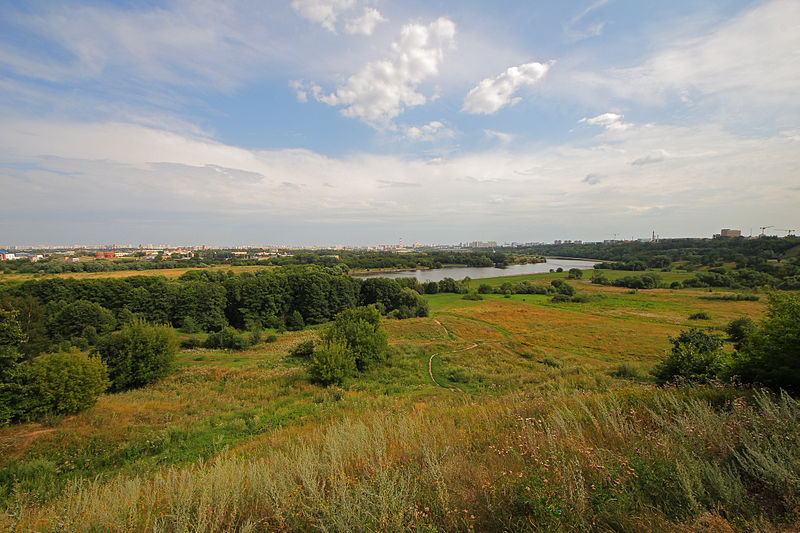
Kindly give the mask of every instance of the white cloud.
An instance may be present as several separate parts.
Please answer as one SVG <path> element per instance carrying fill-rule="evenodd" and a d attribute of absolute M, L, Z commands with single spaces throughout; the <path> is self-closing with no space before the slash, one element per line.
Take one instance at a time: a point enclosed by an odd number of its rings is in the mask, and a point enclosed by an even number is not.
<path fill-rule="evenodd" d="M 575 40 L 579 40 L 600 35 L 606 25 L 606 21 L 595 21 L 588 24 L 581 24 L 590 13 L 606 5 L 609 0 L 598 0 L 593 3 L 579 12 L 564 25 L 565 34 L 571 39 Z"/>
<path fill-rule="evenodd" d="M 371 35 L 378 23 L 386 21 L 386 20 L 377 9 L 368 7 L 364 9 L 364 13 L 359 17 L 351 20 L 347 22 L 345 28 L 348 34 L 352 34 Z"/>
<path fill-rule="evenodd" d="M 405 133 L 405 137 L 411 141 L 420 142 L 430 142 L 455 138 L 455 131 L 445 126 L 442 122 L 437 121 L 433 121 L 422 126 L 414 126 L 406 128 Z"/>
<path fill-rule="evenodd" d="M 154 238 L 168 239 L 177 233 L 202 236 L 230 230 L 229 239 L 271 241 L 274 224 L 303 220 L 311 243 L 332 239 L 351 228 L 368 227 L 373 239 L 380 239 L 380 227 L 416 223 L 421 237 L 439 231 L 451 238 L 489 226 L 513 238 L 535 238 L 537 229 L 554 221 L 586 238 L 599 238 L 622 225 L 652 224 L 658 214 L 658 232 L 665 236 L 711 233 L 734 219 L 739 227 L 758 226 L 761 220 L 792 220 L 800 194 L 788 185 L 796 183 L 797 143 L 785 134 L 761 139 L 737 136 L 715 125 L 688 127 L 648 125 L 603 132 L 589 142 L 515 151 L 500 149 L 442 157 L 432 164 L 426 159 L 386 155 L 355 154 L 344 157 L 328 157 L 306 150 L 248 150 L 207 139 L 131 124 L 7 120 L 0 132 L 0 185 L 7 205 L 0 217 L 5 239 L 12 243 L 30 234 L 36 241 L 75 225 L 68 241 L 113 239 L 123 230 L 140 236 L 144 207 L 153 220 L 165 221 L 178 214 L 188 219 L 153 226 Z M 631 165 L 631 160 L 660 153 L 670 154 L 657 165 Z M 97 227 L 75 223 L 75 213 L 99 213 Z M 24 212 L 27 224 L 11 223 Z M 299 236 L 289 227 L 285 235 Z M 436 132 L 445 128 L 428 124 Z"/>
<path fill-rule="evenodd" d="M 503 143 L 508 143 L 512 141 L 514 137 L 512 134 L 507 133 L 488 129 L 483 130 L 485 136 L 490 139 L 495 139 Z"/>
<path fill-rule="evenodd" d="M 800 88 L 800 69 L 798 65 L 798 52 L 800 48 L 800 3 L 794 0 L 773 0 L 758 5 L 707 33 L 677 42 L 659 51 L 637 66 L 610 70 L 601 73 L 577 75 L 573 82 L 609 89 L 615 96 L 659 103 L 673 96 L 689 103 L 696 97 L 710 97 L 729 104 L 737 104 L 737 112 L 757 112 L 765 107 L 775 107 L 780 113 L 780 107 L 789 104 L 793 106 Z"/>
<path fill-rule="evenodd" d="M 552 63 L 544 63 L 532 62 L 510 68 L 496 77 L 483 79 L 477 86 L 470 90 L 465 98 L 462 111 L 473 114 L 492 114 L 507 105 L 516 105 L 522 98 L 514 96 L 521 87 L 533 85 L 545 76 Z"/>
<path fill-rule="evenodd" d="M 350 9 L 356 4 L 356 0 L 292 0 L 291 7 L 299 14 L 305 18 L 322 26 L 332 32 L 336 32 L 336 23 L 338 18 L 341 13 Z"/>
<path fill-rule="evenodd" d="M 602 126 L 609 130 L 625 130 L 632 126 L 632 124 L 623 122 L 623 115 L 608 112 L 591 118 L 583 118 L 578 121 L 580 123 L 584 123 L 592 125 Z"/>
<path fill-rule="evenodd" d="M 368 63 L 357 73 L 353 75 L 332 94 L 316 96 L 318 100 L 332 106 L 344 106 L 341 112 L 344 116 L 361 119 L 375 126 L 385 126 L 406 108 L 424 104 L 428 99 L 418 91 L 419 84 L 437 74 L 445 52 L 454 45 L 456 26 L 450 19 L 440 18 L 428 25 L 410 24 L 402 28 L 400 40 L 392 44 L 392 52 L 389 58 Z"/>

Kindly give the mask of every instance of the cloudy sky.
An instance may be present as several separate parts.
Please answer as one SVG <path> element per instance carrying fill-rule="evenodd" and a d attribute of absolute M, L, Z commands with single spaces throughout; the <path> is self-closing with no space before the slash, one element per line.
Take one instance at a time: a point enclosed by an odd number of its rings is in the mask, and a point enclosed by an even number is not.
<path fill-rule="evenodd" d="M 0 1 L 0 245 L 93 243 L 362 244 L 413 242 L 598 240 L 650 236 L 709 236 L 725 226 L 757 234 L 759 226 L 800 230 L 800 2 L 723 0 L 713 2 L 621 0 L 484 2 L 467 0 L 301 0 L 63 1 Z"/>

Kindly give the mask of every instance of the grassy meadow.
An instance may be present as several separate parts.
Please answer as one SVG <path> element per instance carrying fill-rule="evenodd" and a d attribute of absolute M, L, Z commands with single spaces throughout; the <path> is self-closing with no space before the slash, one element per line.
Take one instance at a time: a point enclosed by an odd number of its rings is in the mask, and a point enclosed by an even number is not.
<path fill-rule="evenodd" d="M 138 390 L 102 396 L 94 407 L 76 416 L 0 428 L 0 529 L 12 531 L 473 531 L 654 531 L 774 531 L 800 526 L 800 405 L 790 397 L 722 387 L 663 389 L 654 386 L 647 373 L 670 346 L 668 338 L 691 326 L 719 330 L 735 317 L 761 318 L 765 302 L 708 300 L 708 290 L 630 290 L 569 281 L 590 298 L 584 303 L 553 303 L 544 295 L 488 295 L 476 302 L 455 294 L 426 295 L 432 313 L 426 318 L 384 321 L 392 351 L 388 364 L 332 388 L 311 385 L 303 366 L 287 353 L 303 340 L 317 338 L 316 328 L 280 334 L 275 342 L 257 344 L 247 351 L 182 350 L 177 371 L 163 382 Z M 525 279 L 544 284 L 567 273 L 473 280 L 471 288 Z M 711 319 L 690 321 L 689 315 L 705 311 Z M 605 271 L 612 278 L 625 273 Z"/>

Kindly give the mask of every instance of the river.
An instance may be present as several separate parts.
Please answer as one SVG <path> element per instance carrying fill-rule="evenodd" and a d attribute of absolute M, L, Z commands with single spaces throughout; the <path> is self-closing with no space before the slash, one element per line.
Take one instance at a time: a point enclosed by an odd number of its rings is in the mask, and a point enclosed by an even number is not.
<path fill-rule="evenodd" d="M 466 277 L 473 279 L 512 276 L 527 274 L 543 273 L 560 268 L 566 271 L 572 268 L 578 268 L 583 270 L 592 269 L 597 262 L 584 260 L 548 258 L 544 263 L 510 265 L 505 269 L 490 267 L 465 267 L 453 266 L 436 269 L 413 270 L 397 272 L 376 272 L 352 274 L 356 277 L 363 278 L 385 277 L 394 279 L 408 277 L 415 277 L 421 282 L 440 281 L 446 277 L 460 280 Z"/>

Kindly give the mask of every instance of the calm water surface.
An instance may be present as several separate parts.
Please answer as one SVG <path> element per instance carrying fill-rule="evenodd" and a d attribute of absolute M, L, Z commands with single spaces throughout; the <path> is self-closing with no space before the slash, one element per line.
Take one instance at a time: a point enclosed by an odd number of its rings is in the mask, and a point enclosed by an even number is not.
<path fill-rule="evenodd" d="M 504 269 L 489 267 L 446 267 L 439 269 L 406 271 L 400 272 L 379 272 L 353 275 L 362 278 L 379 277 L 392 278 L 415 277 L 421 282 L 440 281 L 446 277 L 460 280 L 467 276 L 473 279 L 512 276 L 548 272 L 552 269 L 562 268 L 566 271 L 571 268 L 592 269 L 597 262 L 593 261 L 570 259 L 560 259 L 548 258 L 545 263 L 511 265 Z"/>

